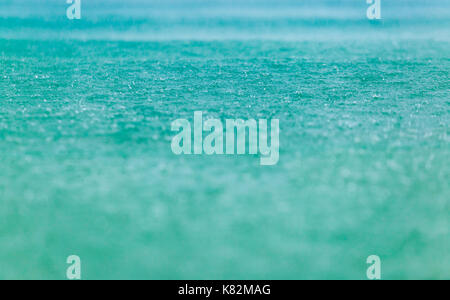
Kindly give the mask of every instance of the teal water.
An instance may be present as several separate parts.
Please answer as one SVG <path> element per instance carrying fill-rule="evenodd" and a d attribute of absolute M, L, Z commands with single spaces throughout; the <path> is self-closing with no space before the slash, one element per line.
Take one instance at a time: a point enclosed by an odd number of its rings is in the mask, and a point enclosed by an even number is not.
<path fill-rule="evenodd" d="M 383 21 L 371 22 L 365 18 L 365 1 L 131 1 L 83 2 L 83 20 L 65 20 L 65 1 L 51 1 L 41 4 L 31 1 L 2 1 L 0 11 L 0 279 L 65 279 L 67 256 L 74 254 L 81 256 L 83 279 L 366 279 L 366 258 L 373 253 L 381 257 L 383 279 L 450 279 L 450 117 L 450 1 L 392 1 L 383 4 Z M 274 167 L 261 167 L 257 158 L 250 156 L 175 156 L 171 151 L 171 121 L 180 118 L 192 119 L 194 110 L 214 118 L 280 118 L 280 162 Z"/>

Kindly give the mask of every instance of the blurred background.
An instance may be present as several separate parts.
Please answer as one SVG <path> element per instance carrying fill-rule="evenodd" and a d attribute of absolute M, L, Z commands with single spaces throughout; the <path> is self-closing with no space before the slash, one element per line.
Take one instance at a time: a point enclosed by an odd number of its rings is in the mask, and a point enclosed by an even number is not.
<path fill-rule="evenodd" d="M 156 40 L 242 40 L 257 39 L 287 41 L 302 41 L 306 40 L 323 41 L 339 41 L 351 39 L 368 40 L 383 38 L 430 38 L 448 41 L 450 6 L 448 0 L 401 0 L 381 1 L 382 27 L 368 21 L 366 14 L 369 4 L 364 0 L 185 0 L 107 0 L 83 0 L 81 21 L 71 22 L 66 18 L 66 10 L 70 5 L 64 0 L 3 0 L 0 2 L 1 38 L 64 39 L 97 40 L 151 41 Z"/>
<path fill-rule="evenodd" d="M 65 14 L 69 5 L 63 0 L 0 0 L 0 279 L 65 279 L 68 256 L 74 254 L 81 257 L 83 279 L 366 279 L 366 257 L 375 254 L 382 258 L 382 279 L 450 279 L 450 158 L 450 82 L 450 1 L 381 0 L 381 20 L 368 20 L 366 0 L 230 0 L 151 0 L 82 0 L 81 20 L 69 20 Z M 280 162 L 274 167 L 262 167 L 253 156 L 175 156 L 170 149 L 172 121 L 179 118 L 192 119 L 194 110 L 202 110 L 206 118 L 280 118 Z"/>

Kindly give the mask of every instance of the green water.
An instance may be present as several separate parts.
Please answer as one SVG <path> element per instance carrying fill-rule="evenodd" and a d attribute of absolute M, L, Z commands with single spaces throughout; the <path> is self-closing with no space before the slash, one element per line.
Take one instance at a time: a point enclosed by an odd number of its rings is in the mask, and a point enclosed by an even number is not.
<path fill-rule="evenodd" d="M 75 254 L 81 257 L 83 279 L 366 279 L 367 256 L 374 254 L 381 256 L 383 279 L 450 279 L 450 117 L 450 42 L 439 34 L 443 29 L 431 25 L 417 26 L 424 32 L 426 26 L 436 28 L 425 38 L 402 37 L 396 26 L 383 33 L 383 27 L 363 25 L 381 39 L 360 38 L 340 32 L 342 39 L 311 37 L 285 40 L 272 33 L 270 38 L 233 38 L 171 39 L 135 37 L 131 40 L 87 38 L 65 39 L 48 32 L 45 22 L 36 24 L 41 35 L 26 37 L 30 29 L 21 30 L 19 24 L 31 19 L 2 16 L 0 27 L 4 29 L 0 47 L 0 279 L 65 279 L 68 255 Z M 202 110 L 205 116 L 223 119 L 276 118 L 280 120 L 280 162 L 272 167 L 261 166 L 255 156 L 175 156 L 171 150 L 171 121 L 180 118 L 192 119 L 195 110 Z M 325 33 L 334 29 L 320 24 L 281 25 L 273 21 L 281 28 L 308 28 Z M 223 24 L 230 36 L 237 33 Z M 6 29 L 8 20 L 18 27 Z M 18 37 L 10 37 L 14 29 Z M 360 29 L 356 36 L 365 36 Z"/>

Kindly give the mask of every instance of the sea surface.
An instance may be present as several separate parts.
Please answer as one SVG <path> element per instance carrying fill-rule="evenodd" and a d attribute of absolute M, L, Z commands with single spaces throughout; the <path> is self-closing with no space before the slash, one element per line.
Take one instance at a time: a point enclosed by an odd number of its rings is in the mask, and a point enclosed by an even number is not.
<path fill-rule="evenodd" d="M 82 0 L 82 20 L 67 20 L 65 0 L 36 1 L 0 0 L 0 279 L 65 279 L 68 255 L 76 254 L 82 259 L 82 279 L 366 279 L 366 257 L 377 254 L 382 260 L 382 279 L 450 279 L 450 0 L 411 1 L 382 0 L 382 20 L 368 21 L 366 0 L 331 1 L 255 0 L 228 1 L 210 0 L 156 1 Z M 179 118 L 191 119 L 198 109 L 208 118 L 280 119 L 280 162 L 273 167 L 261 166 L 256 156 L 175 156 L 171 150 L 171 122 Z"/>

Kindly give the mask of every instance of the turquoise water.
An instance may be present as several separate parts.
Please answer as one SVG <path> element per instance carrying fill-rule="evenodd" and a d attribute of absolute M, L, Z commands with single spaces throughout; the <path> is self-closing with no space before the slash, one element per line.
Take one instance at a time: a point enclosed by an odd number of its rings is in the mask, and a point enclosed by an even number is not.
<path fill-rule="evenodd" d="M 81 21 L 68 21 L 65 16 L 65 1 L 51 1 L 39 5 L 37 1 L 2 1 L 0 11 L 0 279 L 65 279 L 67 256 L 74 254 L 81 256 L 83 279 L 366 279 L 366 258 L 373 253 L 381 257 L 383 279 L 450 279 L 450 117 L 450 1 L 383 1 L 381 21 L 367 21 L 365 1 L 117 1 L 83 3 Z M 180 118 L 192 119 L 194 110 L 216 118 L 278 118 L 280 122 L 280 162 L 274 167 L 263 167 L 254 156 L 175 156 L 171 150 L 171 121 Z"/>

